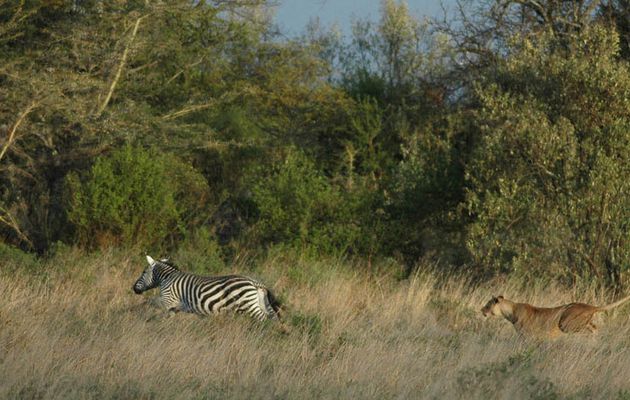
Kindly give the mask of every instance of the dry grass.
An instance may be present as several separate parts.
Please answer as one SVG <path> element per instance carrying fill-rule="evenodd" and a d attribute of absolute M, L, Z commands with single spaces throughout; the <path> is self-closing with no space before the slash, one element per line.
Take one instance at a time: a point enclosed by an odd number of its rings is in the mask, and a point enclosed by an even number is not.
<path fill-rule="evenodd" d="M 295 267 L 280 259 L 270 259 L 254 273 L 275 286 L 290 308 L 285 319 L 291 330 L 283 334 L 273 323 L 257 324 L 244 317 L 201 318 L 183 313 L 167 319 L 162 311 L 150 305 L 149 296 L 135 296 L 130 288 L 143 266 L 140 255 L 132 260 L 111 253 L 92 260 L 79 254 L 73 266 L 70 256 L 50 262 L 45 274 L 7 273 L 13 268 L 3 268 L 0 279 L 0 398 L 169 398 L 361 398 L 600 398 L 630 398 L 630 306 L 606 314 L 600 334 L 594 337 L 576 335 L 548 343 L 527 343 L 519 340 L 506 320 L 484 320 L 478 310 L 492 294 L 500 294 L 541 305 L 551 305 L 576 300 L 600 303 L 605 301 L 595 288 L 573 293 L 543 285 L 524 288 L 516 281 L 471 288 L 463 279 L 454 279 L 441 286 L 430 273 L 405 282 L 348 272 L 342 264 L 304 263 Z"/>

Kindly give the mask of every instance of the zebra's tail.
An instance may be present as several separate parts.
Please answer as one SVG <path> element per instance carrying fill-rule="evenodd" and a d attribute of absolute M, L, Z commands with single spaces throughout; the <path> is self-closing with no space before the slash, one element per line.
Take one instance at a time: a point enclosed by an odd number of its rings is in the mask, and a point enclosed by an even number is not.
<path fill-rule="evenodd" d="M 270 315 L 274 315 L 276 319 L 280 319 L 282 312 L 282 305 L 280 301 L 274 296 L 273 292 L 269 289 L 267 289 L 267 300 L 272 312 Z"/>
<path fill-rule="evenodd" d="M 265 310 L 267 314 L 270 319 L 280 319 L 281 309 L 281 304 L 277 298 L 274 295 L 270 289 L 266 288 L 259 288 L 259 293 L 262 294 L 262 302 L 264 305 Z M 260 293 L 261 289 L 263 293 Z"/>
<path fill-rule="evenodd" d="M 276 298 L 271 290 L 267 289 L 267 294 L 266 298 L 269 305 L 273 312 L 269 314 L 270 318 L 278 321 L 278 324 L 276 325 L 281 333 L 285 334 L 289 334 L 291 332 L 291 328 L 283 320 L 284 310 L 280 301 Z"/>

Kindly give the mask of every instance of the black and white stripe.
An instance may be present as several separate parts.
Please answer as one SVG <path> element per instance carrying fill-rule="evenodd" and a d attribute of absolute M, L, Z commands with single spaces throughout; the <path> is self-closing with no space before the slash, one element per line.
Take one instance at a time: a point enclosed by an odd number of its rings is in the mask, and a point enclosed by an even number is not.
<path fill-rule="evenodd" d="M 147 256 L 149 265 L 136 282 L 133 287 L 134 292 L 139 294 L 159 286 L 161 303 L 170 311 L 175 312 L 180 311 L 205 315 L 209 315 L 230 310 L 237 312 L 248 314 L 260 320 L 269 319 L 278 319 L 279 304 L 269 289 L 259 282 L 245 276 L 235 275 L 208 277 L 183 272 L 166 260 L 157 261 Z"/>

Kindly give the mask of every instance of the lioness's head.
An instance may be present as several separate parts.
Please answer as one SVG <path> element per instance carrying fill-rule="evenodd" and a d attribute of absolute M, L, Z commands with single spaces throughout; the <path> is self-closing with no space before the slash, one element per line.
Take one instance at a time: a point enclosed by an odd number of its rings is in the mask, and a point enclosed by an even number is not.
<path fill-rule="evenodd" d="M 496 297 L 492 297 L 481 310 L 484 316 L 494 315 L 495 316 L 501 315 L 500 310 L 500 303 L 504 300 L 503 296 L 498 296 Z"/>

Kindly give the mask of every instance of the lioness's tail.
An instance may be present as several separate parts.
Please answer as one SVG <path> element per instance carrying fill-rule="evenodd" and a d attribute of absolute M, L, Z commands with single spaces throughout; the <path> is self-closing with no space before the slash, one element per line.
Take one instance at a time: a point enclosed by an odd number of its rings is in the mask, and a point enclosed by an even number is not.
<path fill-rule="evenodd" d="M 630 300 L 630 296 L 628 296 L 618 301 L 605 306 L 600 307 L 598 308 L 602 311 L 605 311 L 610 310 L 616 307 L 621 305 L 629 300 Z"/>

